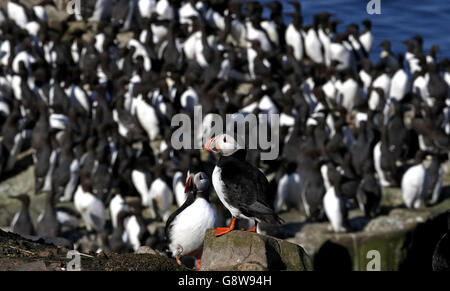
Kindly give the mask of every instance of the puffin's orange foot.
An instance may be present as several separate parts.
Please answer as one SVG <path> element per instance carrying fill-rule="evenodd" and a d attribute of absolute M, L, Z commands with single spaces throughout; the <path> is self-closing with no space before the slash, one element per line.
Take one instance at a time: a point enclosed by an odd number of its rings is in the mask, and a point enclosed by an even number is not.
<path fill-rule="evenodd" d="M 252 229 L 246 230 L 248 232 L 256 232 L 256 224 Z"/>
<path fill-rule="evenodd" d="M 216 228 L 215 233 L 215 237 L 217 237 L 232 231 L 233 229 L 234 231 L 236 219 L 233 216 L 231 223 L 229 227 L 222 227 Z"/>
<path fill-rule="evenodd" d="M 197 259 L 196 270 L 199 271 L 200 267 L 201 260 L 199 259 Z"/>
<path fill-rule="evenodd" d="M 224 227 L 220 227 L 215 229 L 215 234 L 214 232 L 215 237 L 217 237 L 223 235 L 232 231 L 233 230 L 232 228 Z"/>

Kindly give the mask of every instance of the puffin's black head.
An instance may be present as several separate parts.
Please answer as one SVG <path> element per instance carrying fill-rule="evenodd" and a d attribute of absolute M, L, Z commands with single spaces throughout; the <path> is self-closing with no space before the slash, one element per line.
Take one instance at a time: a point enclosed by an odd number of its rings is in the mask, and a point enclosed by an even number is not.
<path fill-rule="evenodd" d="M 185 188 L 185 193 L 192 192 L 195 196 L 196 197 L 201 197 L 207 199 L 209 195 L 210 181 L 207 176 L 205 172 L 200 172 L 196 174 L 190 174 L 187 180 Z"/>
<path fill-rule="evenodd" d="M 193 186 L 198 192 L 202 192 L 207 193 L 209 189 L 210 185 L 210 181 L 207 176 L 206 173 L 202 172 L 200 172 L 196 174 L 193 179 Z"/>

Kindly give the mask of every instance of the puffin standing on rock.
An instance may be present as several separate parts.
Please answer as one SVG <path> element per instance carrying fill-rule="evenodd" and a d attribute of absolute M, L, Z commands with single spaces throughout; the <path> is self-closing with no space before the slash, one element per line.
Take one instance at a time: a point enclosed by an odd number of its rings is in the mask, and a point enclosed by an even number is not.
<path fill-rule="evenodd" d="M 223 204 L 230 212 L 232 216 L 231 226 L 227 227 L 217 228 L 215 232 L 215 236 L 219 236 L 234 230 L 236 218 L 244 218 L 250 220 L 255 220 L 255 226 L 249 231 L 256 232 L 256 222 L 264 222 L 272 224 L 281 224 L 282 220 L 274 211 L 272 207 L 273 202 L 269 201 L 270 196 L 269 191 L 269 182 L 263 173 L 258 169 L 246 161 L 246 150 L 237 143 L 233 137 L 227 134 L 222 134 L 212 138 L 203 147 L 207 151 L 222 154 L 214 169 L 212 176 L 213 186 L 220 200 Z"/>
<path fill-rule="evenodd" d="M 165 231 L 168 244 L 169 250 L 176 259 L 177 263 L 181 265 L 180 256 L 192 256 L 200 257 L 204 239 L 205 233 L 207 229 L 216 227 L 217 219 L 217 215 L 214 209 L 209 202 L 210 182 L 204 172 L 200 172 L 195 175 L 191 174 L 188 178 L 185 188 L 185 193 L 188 193 L 185 203 L 173 213 L 170 216 L 167 221 Z M 199 267 L 199 259 L 197 261 L 197 270 Z"/>

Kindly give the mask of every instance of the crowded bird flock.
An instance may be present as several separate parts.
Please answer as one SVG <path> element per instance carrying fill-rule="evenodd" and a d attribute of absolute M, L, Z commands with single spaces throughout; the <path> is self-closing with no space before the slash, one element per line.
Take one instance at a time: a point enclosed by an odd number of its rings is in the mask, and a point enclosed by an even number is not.
<path fill-rule="evenodd" d="M 439 201 L 445 164 L 450 146 L 450 61 L 446 58 L 438 58 L 439 47 L 434 44 L 428 52 L 423 50 L 424 40 L 418 35 L 402 40 L 406 50 L 393 53 L 389 40 L 374 44 L 370 19 L 344 26 L 328 12 L 313 15 L 313 23 L 303 23 L 301 2 L 260 2 L 147 0 L 85 0 L 80 11 L 57 27 L 51 25 L 47 11 L 55 3 L 46 0 L 30 8 L 19 1 L 8 1 L 0 12 L 0 122 L 1 126 L 0 177 L 15 169 L 20 154 L 31 148 L 34 168 L 35 195 L 46 195 L 45 209 L 35 222 L 29 215 L 30 195 L 18 193 L 10 198 L 20 200 L 23 209 L 12 218 L 10 230 L 25 236 L 63 237 L 82 251 L 130 252 L 146 245 L 179 260 L 185 255 L 200 258 L 205 229 L 216 228 L 215 235 L 220 236 L 232 231 L 240 220 L 248 221 L 248 231 L 264 232 L 259 225 L 284 223 L 277 214 L 295 208 L 305 213 L 307 222 L 329 221 L 334 232 L 352 232 L 346 212 L 357 207 L 369 218 L 379 215 L 382 187 L 400 187 L 406 207 L 415 209 L 435 204 Z M 173 150 L 171 118 L 178 113 L 192 115 L 196 104 L 202 107 L 203 115 L 235 113 L 280 114 L 280 155 L 277 160 L 261 161 L 258 150 L 245 150 L 228 134 L 211 137 L 202 150 Z M 150 213 L 150 222 L 159 221 L 165 226 L 150 231 L 144 212 Z M 375 59 L 369 58 L 373 46 L 381 46 L 381 54 Z M 69 22 L 97 25 L 70 29 Z M 262 17 L 263 9 L 271 10 L 266 19 Z M 119 35 L 129 35 L 127 41 L 119 41 Z M 288 6 L 290 22 L 284 21 Z"/>

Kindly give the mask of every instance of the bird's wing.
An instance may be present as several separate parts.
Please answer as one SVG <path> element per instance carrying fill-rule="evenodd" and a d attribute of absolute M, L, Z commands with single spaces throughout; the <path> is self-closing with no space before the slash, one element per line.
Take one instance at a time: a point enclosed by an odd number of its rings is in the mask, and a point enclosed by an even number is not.
<path fill-rule="evenodd" d="M 258 217 L 262 219 L 267 218 L 272 221 L 269 217 L 273 216 L 274 212 L 269 205 L 268 200 L 268 194 L 269 184 L 265 176 L 256 168 L 246 162 L 238 161 L 232 159 L 222 165 L 222 181 L 223 181 L 226 193 L 226 199 L 229 204 L 237 208 L 245 215 L 249 217 Z"/>

